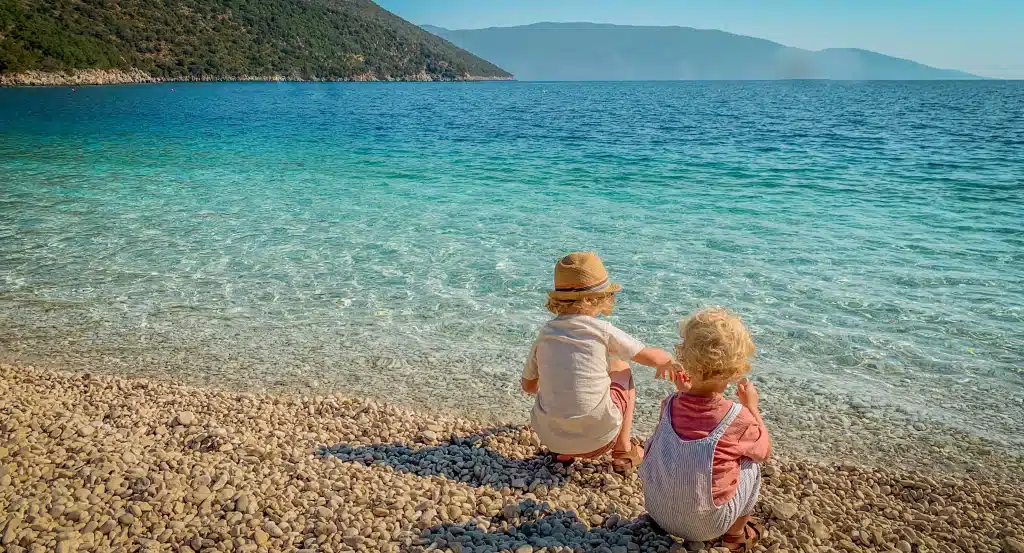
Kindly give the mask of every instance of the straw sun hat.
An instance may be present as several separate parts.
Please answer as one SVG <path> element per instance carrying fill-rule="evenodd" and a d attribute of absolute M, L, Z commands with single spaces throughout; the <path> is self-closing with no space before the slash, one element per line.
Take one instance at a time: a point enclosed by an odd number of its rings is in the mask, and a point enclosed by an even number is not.
<path fill-rule="evenodd" d="M 595 252 L 574 252 L 561 259 L 556 265 L 554 271 L 554 289 L 548 292 L 549 297 L 555 300 L 574 300 L 605 295 L 621 291 L 622 287 L 618 284 L 610 282 L 608 274 L 601 260 Z"/>

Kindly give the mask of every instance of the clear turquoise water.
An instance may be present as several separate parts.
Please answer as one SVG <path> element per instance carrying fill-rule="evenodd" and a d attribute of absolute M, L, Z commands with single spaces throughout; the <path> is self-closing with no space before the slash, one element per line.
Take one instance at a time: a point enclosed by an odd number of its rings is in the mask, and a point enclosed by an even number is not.
<path fill-rule="evenodd" d="M 1024 83 L 778 83 L 199 84 L 0 90 L 0 358 L 94 365 L 129 371 L 184 371 L 255 386 L 307 380 L 401 395 L 410 382 L 440 381 L 445 394 L 474 407 L 481 381 L 514 382 L 531 339 L 546 317 L 543 304 L 553 262 L 568 250 L 597 249 L 624 289 L 614 321 L 653 345 L 672 346 L 677 319 L 703 304 L 725 304 L 743 314 L 756 334 L 759 373 L 918 409 L 961 426 L 1008 425 L 1024 411 Z"/>

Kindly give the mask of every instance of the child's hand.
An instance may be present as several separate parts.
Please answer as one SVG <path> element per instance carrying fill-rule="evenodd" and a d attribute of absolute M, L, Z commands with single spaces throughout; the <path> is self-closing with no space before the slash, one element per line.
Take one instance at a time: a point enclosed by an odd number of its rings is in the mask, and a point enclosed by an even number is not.
<path fill-rule="evenodd" d="M 691 386 L 691 381 L 684 371 L 673 371 L 670 376 L 671 380 L 675 385 L 678 392 L 685 392 L 689 390 Z"/>
<path fill-rule="evenodd" d="M 744 379 L 738 383 L 737 390 L 737 396 L 741 404 L 751 410 L 757 409 L 759 400 L 759 395 L 757 390 L 753 383 L 747 379 Z"/>
<path fill-rule="evenodd" d="M 672 363 L 671 362 L 667 363 L 661 364 L 656 367 L 656 373 L 655 380 L 665 380 L 669 378 L 671 374 L 672 370 Z"/>
<path fill-rule="evenodd" d="M 690 389 L 690 380 L 683 367 L 678 361 L 672 361 L 658 366 L 656 378 L 666 380 L 674 384 L 678 391 L 682 392 Z"/>
<path fill-rule="evenodd" d="M 682 371 L 682 365 L 675 361 L 669 359 L 669 361 L 656 366 L 656 380 L 667 380 L 673 382 L 675 382 L 674 373 Z"/>

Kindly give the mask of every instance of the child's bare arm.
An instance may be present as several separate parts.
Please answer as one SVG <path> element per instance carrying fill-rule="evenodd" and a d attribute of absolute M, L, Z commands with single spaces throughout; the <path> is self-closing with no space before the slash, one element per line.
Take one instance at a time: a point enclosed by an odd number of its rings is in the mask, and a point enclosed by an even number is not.
<path fill-rule="evenodd" d="M 647 366 L 657 367 L 656 379 L 664 379 L 669 373 L 670 366 L 673 361 L 672 356 L 662 349 L 653 347 L 645 347 L 632 358 L 633 361 Z"/>
<path fill-rule="evenodd" d="M 535 394 L 538 392 L 539 382 L 539 378 L 529 379 L 523 378 L 521 381 L 521 386 L 523 391 L 529 394 Z"/>
<path fill-rule="evenodd" d="M 632 358 L 633 361 L 651 367 L 656 367 L 667 364 L 672 362 L 672 356 L 660 348 L 650 347 L 645 347 Z"/>
<path fill-rule="evenodd" d="M 759 394 L 753 383 L 744 377 L 737 385 L 737 397 L 742 405 L 748 409 L 753 415 L 758 424 L 764 424 L 759 411 Z"/>

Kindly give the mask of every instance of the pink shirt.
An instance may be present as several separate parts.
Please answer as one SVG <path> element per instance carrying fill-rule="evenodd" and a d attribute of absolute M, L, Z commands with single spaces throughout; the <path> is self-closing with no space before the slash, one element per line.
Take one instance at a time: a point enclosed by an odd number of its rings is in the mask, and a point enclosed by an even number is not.
<path fill-rule="evenodd" d="M 716 506 L 725 504 L 733 497 L 738 486 L 741 460 L 747 457 L 757 463 L 763 462 L 769 457 L 771 442 L 767 429 L 757 423 L 753 414 L 744 406 L 718 442 L 714 453 L 712 471 L 712 493 Z M 676 433 L 682 440 L 695 440 L 707 437 L 727 415 L 734 403 L 718 393 L 708 398 L 687 393 L 672 395 L 671 422 Z"/>

